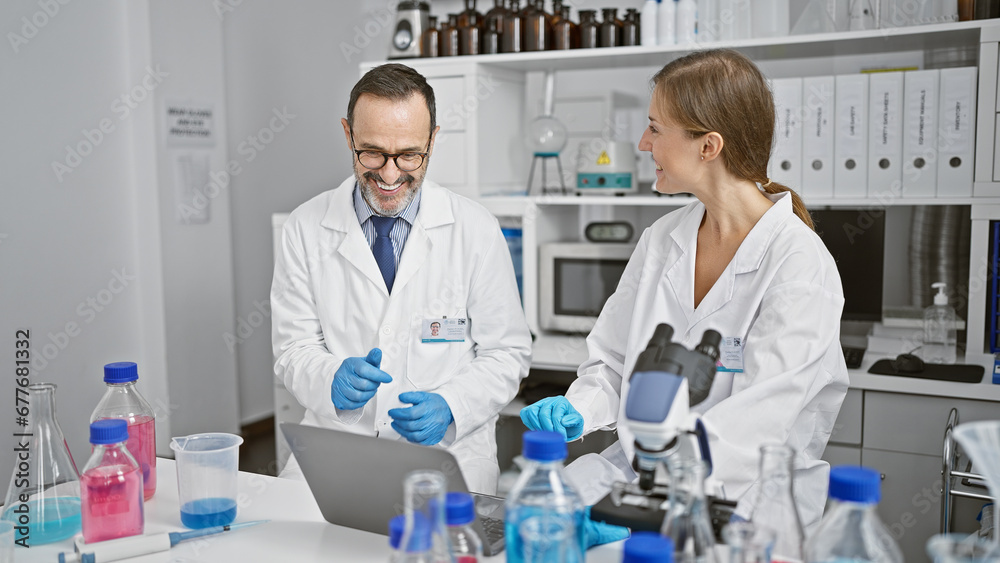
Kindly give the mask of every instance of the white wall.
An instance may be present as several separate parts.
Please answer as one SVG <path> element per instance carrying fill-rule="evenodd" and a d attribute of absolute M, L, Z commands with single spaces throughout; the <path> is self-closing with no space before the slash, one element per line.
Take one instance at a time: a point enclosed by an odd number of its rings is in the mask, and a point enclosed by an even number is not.
<path fill-rule="evenodd" d="M 332 188 L 351 174 L 351 156 L 344 140 L 339 118 L 345 116 L 350 90 L 359 77 L 358 63 L 387 57 L 395 1 L 330 2 L 326 0 L 302 0 L 294 2 L 245 1 L 224 16 L 227 107 L 229 114 L 229 154 L 243 165 L 243 172 L 234 178 L 231 187 L 236 298 L 235 353 L 238 361 L 241 418 L 244 424 L 273 414 L 273 363 L 271 350 L 269 294 L 273 268 L 271 214 L 289 211 L 319 193 Z M 267 127 L 276 109 L 296 116 L 259 151 L 247 139 Z"/>
<path fill-rule="evenodd" d="M 207 225 L 179 225 L 174 222 L 172 169 L 168 166 L 170 153 L 162 144 L 162 102 L 165 94 L 207 100 L 218 108 L 218 146 L 209 150 L 213 163 L 224 162 L 226 143 L 222 78 L 221 19 L 200 0 L 122 0 L 91 3 L 20 1 L 0 3 L 0 17 L 7 40 L 0 48 L 0 125 L 6 133 L 0 145 L 0 323 L 3 335 L 0 359 L 10 370 L 15 364 L 15 330 L 30 329 L 34 362 L 30 380 L 56 382 L 58 418 L 79 467 L 86 463 L 88 417 L 104 391 L 101 367 L 111 361 L 131 360 L 139 363 L 140 389 L 157 412 L 158 454 L 169 455 L 169 436 L 199 430 L 237 430 L 235 363 L 222 344 L 221 333 L 232 330 L 233 286 L 228 201 L 219 200 Z M 12 376 L 0 388 L 0 428 L 14 429 Z M 10 473 L 13 443 L 10 431 L 0 432 L 0 476 Z"/>

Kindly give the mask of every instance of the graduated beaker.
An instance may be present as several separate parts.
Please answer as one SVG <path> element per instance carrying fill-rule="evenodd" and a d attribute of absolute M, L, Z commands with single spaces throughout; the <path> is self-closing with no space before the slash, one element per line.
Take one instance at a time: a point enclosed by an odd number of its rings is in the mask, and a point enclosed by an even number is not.
<path fill-rule="evenodd" d="M 238 450 L 243 441 L 241 437 L 226 433 L 205 433 L 172 438 L 171 448 L 175 453 L 180 512 L 183 525 L 194 529 L 231 524 L 235 520 L 237 512 Z"/>
<path fill-rule="evenodd" d="M 37 383 L 27 387 L 26 404 L 18 400 L 19 416 L 18 421 L 25 421 L 24 428 L 14 434 L 15 463 L 4 506 L 2 519 L 15 523 L 14 541 L 25 548 L 70 538 L 81 530 L 81 507 L 79 474 L 55 415 L 55 383 Z"/>

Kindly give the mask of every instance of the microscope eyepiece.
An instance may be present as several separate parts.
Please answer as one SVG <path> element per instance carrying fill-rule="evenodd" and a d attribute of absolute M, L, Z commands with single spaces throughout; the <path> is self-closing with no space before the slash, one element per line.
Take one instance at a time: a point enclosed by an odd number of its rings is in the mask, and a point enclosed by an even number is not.
<path fill-rule="evenodd" d="M 656 328 L 653 335 L 646 348 L 653 347 L 662 347 L 671 343 L 672 338 L 674 331 L 670 325 L 665 323 L 660 323 Z"/>
<path fill-rule="evenodd" d="M 701 341 L 695 349 L 695 351 L 702 353 L 711 358 L 713 362 L 717 361 L 720 355 L 720 346 L 722 338 L 720 334 L 716 331 L 710 329 L 705 331 Z"/>

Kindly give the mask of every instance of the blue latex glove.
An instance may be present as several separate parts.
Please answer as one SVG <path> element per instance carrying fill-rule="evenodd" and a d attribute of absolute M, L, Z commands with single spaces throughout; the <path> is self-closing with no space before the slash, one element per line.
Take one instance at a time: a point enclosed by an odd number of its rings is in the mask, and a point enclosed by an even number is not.
<path fill-rule="evenodd" d="M 391 426 L 398 433 L 410 442 L 425 445 L 433 445 L 439 443 L 444 437 L 448 427 L 454 419 L 450 408 L 444 398 L 438 394 L 425 392 L 408 392 L 398 395 L 401 402 L 413 404 L 413 407 L 390 409 L 387 414 L 394 419 Z"/>
<path fill-rule="evenodd" d="M 602 522 L 591 520 L 590 515 L 591 507 L 587 507 L 585 513 L 583 530 L 586 549 L 596 546 L 623 540 L 629 538 L 631 534 L 629 528 L 609 524 Z"/>
<path fill-rule="evenodd" d="M 520 416 L 524 424 L 531 430 L 542 430 L 559 432 L 568 442 L 577 439 L 582 435 L 584 421 L 582 416 L 563 395 L 545 398 L 520 410 Z"/>
<path fill-rule="evenodd" d="M 391 376 L 379 369 L 383 352 L 378 348 L 373 348 L 365 358 L 353 357 L 343 360 L 335 375 L 331 390 L 331 399 L 337 409 L 344 410 L 353 410 L 363 407 L 376 393 L 377 389 L 381 383 L 388 383 L 392 381 Z"/>

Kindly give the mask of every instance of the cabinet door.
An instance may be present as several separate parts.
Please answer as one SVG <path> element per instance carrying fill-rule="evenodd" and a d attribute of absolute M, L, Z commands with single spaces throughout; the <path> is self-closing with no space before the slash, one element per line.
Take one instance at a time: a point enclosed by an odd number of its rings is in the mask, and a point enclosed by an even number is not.
<path fill-rule="evenodd" d="M 822 459 L 830 464 L 831 467 L 842 465 L 852 465 L 856 466 L 861 464 L 861 449 L 857 447 L 834 445 L 828 445 L 824 452 Z"/>
<path fill-rule="evenodd" d="M 906 563 L 930 562 L 925 550 L 926 541 L 940 530 L 940 512 L 942 499 L 941 486 L 941 457 L 881 451 L 864 448 L 861 455 L 862 464 L 878 471 L 883 475 L 881 500 L 878 506 L 879 516 L 901 548 Z"/>
<path fill-rule="evenodd" d="M 863 447 L 892 451 L 937 456 L 939 460 L 942 453 L 944 432 L 950 408 L 958 408 L 960 423 L 981 420 L 996 420 L 1000 415 L 1000 404 L 993 402 L 892 393 L 866 391 L 864 399 L 864 430 Z"/>
<path fill-rule="evenodd" d="M 829 443 L 834 444 L 860 446 L 862 442 L 863 391 L 856 389 L 850 389 L 847 393 L 837 418 Z"/>

